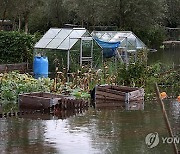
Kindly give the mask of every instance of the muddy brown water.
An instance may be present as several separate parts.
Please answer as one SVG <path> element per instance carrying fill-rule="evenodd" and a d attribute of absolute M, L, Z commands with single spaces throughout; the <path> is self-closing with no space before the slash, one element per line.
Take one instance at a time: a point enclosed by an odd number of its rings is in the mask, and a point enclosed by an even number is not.
<path fill-rule="evenodd" d="M 163 137 L 168 137 L 168 133 L 162 114 L 160 106 L 156 101 L 145 102 L 145 109 L 142 111 L 124 111 L 117 109 L 102 109 L 96 110 L 92 108 L 88 110 L 73 116 L 73 115 L 65 119 L 59 119 L 58 117 L 47 114 L 43 115 L 39 114 L 36 116 L 26 115 L 20 117 L 0 118 L 0 148 L 1 154 L 9 154 L 13 153 L 18 154 L 32 153 L 42 154 L 46 153 L 59 154 L 117 154 L 121 153 L 126 154 L 154 153 L 158 154 L 165 153 L 173 153 L 172 144 L 163 143 L 161 139 Z M 165 100 L 165 103 L 170 120 L 173 128 L 173 132 L 180 137 L 180 104 L 175 100 Z M 159 133 L 160 142 L 156 147 L 150 148 L 146 145 L 145 140 L 146 135 L 155 132 Z"/>
<path fill-rule="evenodd" d="M 128 111 L 117 109 L 97 109 L 89 108 L 89 110 L 75 115 L 66 113 L 64 116 L 54 116 L 49 114 L 27 115 L 15 117 L 0 118 L 0 154 L 53 154 L 139 154 L 143 153 L 148 154 L 154 153 L 155 154 L 169 154 L 173 153 L 173 148 L 171 143 L 162 143 L 162 137 L 169 137 L 168 132 L 162 114 L 160 106 L 156 101 L 145 102 L 145 108 L 141 111 Z M 164 100 L 164 101 L 169 119 L 171 124 L 174 135 L 180 136 L 180 104 L 174 99 Z M 159 144 L 152 148 L 148 147 L 144 140 L 149 133 L 156 133 L 159 135 Z M 157 61 L 161 54 L 156 52 L 154 55 L 150 55 L 152 60 Z M 178 57 L 169 52 L 166 56 L 160 56 L 166 59 L 168 56 Z M 179 59 L 175 58 L 174 62 L 179 63 Z M 180 150 L 180 143 L 177 145 Z M 177 54 L 174 50 L 173 53 Z"/>

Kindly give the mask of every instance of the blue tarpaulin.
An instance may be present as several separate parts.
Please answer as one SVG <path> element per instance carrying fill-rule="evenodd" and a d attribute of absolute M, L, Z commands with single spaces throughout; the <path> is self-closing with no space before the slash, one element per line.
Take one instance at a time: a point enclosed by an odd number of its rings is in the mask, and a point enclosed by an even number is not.
<path fill-rule="evenodd" d="M 119 41 L 117 42 L 108 42 L 97 39 L 95 39 L 96 41 L 103 50 L 103 55 L 105 58 L 109 58 L 115 56 L 116 54 L 116 49 L 120 46 L 120 42 Z"/>

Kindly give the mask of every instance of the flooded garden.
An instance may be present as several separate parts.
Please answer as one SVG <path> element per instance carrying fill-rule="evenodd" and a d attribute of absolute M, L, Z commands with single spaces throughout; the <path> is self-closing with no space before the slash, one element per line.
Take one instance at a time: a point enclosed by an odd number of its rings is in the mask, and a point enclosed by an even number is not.
<path fill-rule="evenodd" d="M 158 154 L 180 154 L 180 60 L 179 56 L 180 44 L 180 0 L 149 0 L 143 1 L 123 0 L 95 0 L 30 0 L 1 0 L 0 8 L 0 154 L 94 154 L 149 154 L 153 153 Z"/>
<path fill-rule="evenodd" d="M 60 111 L 52 114 L 48 113 L 34 112 L 33 114 L 27 113 L 22 113 L 16 116 L 7 116 L 0 118 L 0 150 L 2 154 L 11 153 L 16 153 L 20 154 L 33 152 L 36 153 L 58 153 L 66 154 L 70 153 L 77 154 L 81 153 L 98 154 L 116 154 L 120 153 L 124 154 L 131 153 L 168 153 L 173 153 L 173 148 L 172 144 L 164 143 L 161 138 L 169 137 L 167 127 L 163 118 L 163 114 L 159 103 L 156 101 L 153 89 L 155 87 L 149 87 L 149 90 L 153 92 L 146 97 L 143 110 L 138 110 L 112 109 L 100 109 L 91 107 L 86 109 Z M 172 129 L 174 135 L 180 137 L 180 130 L 179 126 L 180 122 L 180 103 L 178 102 L 176 97 L 171 97 L 171 95 L 177 96 L 178 92 L 174 86 L 174 89 L 168 86 L 166 81 L 166 88 L 160 85 L 160 89 L 166 91 L 169 97 L 163 100 L 165 105 L 166 110 Z M 160 62 L 170 65 L 171 59 L 174 66 L 180 64 L 177 57 L 179 48 L 176 51 L 172 50 L 164 50 L 149 54 L 149 62 Z M 158 145 L 153 148 L 149 148 L 145 140 L 146 136 L 150 133 L 158 133 L 160 140 Z M 86 98 L 86 94 L 77 90 L 70 92 L 77 97 L 81 94 Z M 46 85 L 50 84 L 50 80 L 38 81 Z M 25 86 L 33 88 L 38 91 L 38 87 L 31 84 Z M 37 81 L 27 77 L 27 80 L 32 80 L 33 83 L 38 85 Z M 56 90 L 59 88 L 64 92 L 62 88 L 56 85 Z M 180 149 L 180 144 L 177 144 L 178 149 Z M 19 90 L 23 90 L 22 84 Z M 44 86 L 46 91 L 48 87 Z M 134 83 L 138 84 L 139 81 Z M 67 87 L 72 85 L 67 85 Z"/>

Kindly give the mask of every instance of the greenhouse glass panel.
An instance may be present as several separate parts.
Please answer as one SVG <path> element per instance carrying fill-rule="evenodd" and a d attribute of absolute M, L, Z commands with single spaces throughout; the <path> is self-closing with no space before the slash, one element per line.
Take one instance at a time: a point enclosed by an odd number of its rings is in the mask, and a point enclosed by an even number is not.
<path fill-rule="evenodd" d="M 80 30 L 80 29 L 76 31 L 79 35 L 79 37 L 83 36 L 86 32 L 86 30 L 84 29 Z"/>
<path fill-rule="evenodd" d="M 82 52 L 83 50 L 82 55 L 84 57 L 91 57 L 91 48 L 93 44 L 93 41 L 91 40 L 83 40 L 82 43 Z"/>
<path fill-rule="evenodd" d="M 81 37 L 86 31 L 87 30 L 78 30 L 78 32 L 74 30 L 75 31 L 72 31 L 58 47 L 58 49 L 62 49 L 67 50 L 72 48 L 74 44 L 78 41 L 79 37 L 80 39 Z"/>
<path fill-rule="evenodd" d="M 59 32 L 59 34 L 58 32 L 54 39 L 52 39 L 52 41 L 48 44 L 46 48 L 56 49 L 61 45 L 65 38 L 67 38 L 72 31 L 72 29 L 61 29 Z M 67 49 L 65 47 L 61 49 Z"/>
<path fill-rule="evenodd" d="M 41 39 L 37 44 L 36 42 L 35 48 L 46 48 L 46 47 L 50 42 L 52 39 Z"/>
<path fill-rule="evenodd" d="M 124 40 L 126 37 L 123 37 L 125 36 L 120 33 L 116 33 L 112 39 L 111 38 L 110 42 L 115 42 L 120 41 L 120 42 Z"/>
<path fill-rule="evenodd" d="M 71 28 L 73 29 L 63 28 L 59 29 L 55 28 L 50 28 L 45 34 L 38 42 L 35 46 L 34 55 L 39 54 L 47 56 L 49 61 L 49 71 L 51 72 L 55 72 L 55 68 L 59 67 L 58 71 L 62 71 L 62 69 L 68 71 L 72 72 L 76 71 L 80 68 L 82 63 L 82 58 L 83 60 L 83 65 L 86 64 L 91 67 L 92 65 L 96 68 L 102 64 L 102 54 L 101 49 L 93 39 L 89 32 L 84 28 Z M 83 56 L 80 60 L 80 54 L 82 50 L 82 56 Z M 81 41 L 83 42 L 81 45 Z"/>
<path fill-rule="evenodd" d="M 102 37 L 104 33 L 94 32 L 93 37 L 97 37 L 97 38 L 101 39 L 101 37 Z"/>
<path fill-rule="evenodd" d="M 74 30 L 70 29 L 61 29 L 61 30 L 57 35 L 55 38 L 55 39 L 60 38 L 64 38 L 68 37 L 68 35 Z"/>
<path fill-rule="evenodd" d="M 54 39 L 45 47 L 48 48 L 54 49 L 58 48 L 58 47 L 60 44 L 64 39 L 65 38 L 57 38 L 59 39 Z"/>
<path fill-rule="evenodd" d="M 78 39 L 74 39 L 66 38 L 58 47 L 57 49 L 66 50 L 68 50 L 72 48 L 74 44 L 78 41 Z"/>
<path fill-rule="evenodd" d="M 61 29 L 52 29 L 52 28 L 48 30 L 43 37 L 43 39 L 48 38 L 53 38 L 59 33 Z"/>
<path fill-rule="evenodd" d="M 145 48 L 146 47 L 144 43 L 134 34 L 130 31 L 93 31 L 92 34 L 93 37 L 96 38 L 97 38 L 103 41 L 114 42 L 120 41 L 121 43 L 119 48 L 124 48 L 124 50 L 127 46 L 127 50 L 132 51 L 134 51 L 141 48 Z"/>
<path fill-rule="evenodd" d="M 109 33 L 105 33 L 100 39 L 101 39 L 105 41 L 109 41 L 112 37 Z"/>
<path fill-rule="evenodd" d="M 145 45 L 141 40 L 137 39 L 136 41 L 136 45 L 138 49 L 141 49 L 147 47 Z"/>

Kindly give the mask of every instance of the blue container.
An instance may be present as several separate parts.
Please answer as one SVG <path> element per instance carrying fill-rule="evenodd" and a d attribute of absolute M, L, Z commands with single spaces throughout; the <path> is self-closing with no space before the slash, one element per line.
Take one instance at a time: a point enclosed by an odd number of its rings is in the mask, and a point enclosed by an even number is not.
<path fill-rule="evenodd" d="M 37 80 L 37 78 L 46 77 L 44 78 L 48 77 L 48 58 L 46 57 L 35 56 L 34 59 L 33 64 L 33 68 L 34 76 Z"/>

